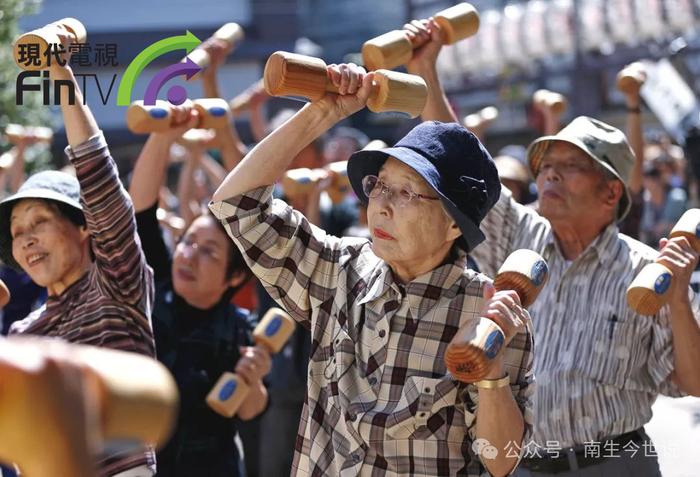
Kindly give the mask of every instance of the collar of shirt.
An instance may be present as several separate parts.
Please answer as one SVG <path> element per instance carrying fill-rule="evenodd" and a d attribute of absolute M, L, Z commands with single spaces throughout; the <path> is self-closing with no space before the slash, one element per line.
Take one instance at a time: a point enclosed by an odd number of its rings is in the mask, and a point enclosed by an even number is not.
<path fill-rule="evenodd" d="M 358 305 L 366 304 L 378 299 L 390 289 L 398 296 L 408 298 L 410 307 L 415 316 L 420 317 L 438 301 L 442 298 L 452 298 L 457 292 L 455 286 L 460 278 L 464 275 L 466 268 L 466 254 L 460 251 L 456 260 L 443 264 L 432 270 L 417 277 L 412 281 L 405 285 L 395 280 L 392 270 L 386 262 L 382 261 L 369 278 L 367 286 L 367 293 L 358 301 Z"/>
<path fill-rule="evenodd" d="M 609 266 L 614 261 L 618 251 L 619 243 L 619 229 L 616 223 L 612 221 L 593 241 L 577 258 L 574 262 L 582 257 L 586 257 L 590 253 L 595 253 L 603 266 Z M 561 260 L 565 260 L 564 256 L 554 234 L 552 227 L 550 226 L 545 238 L 544 257 L 549 263 L 552 257 L 554 250 Z"/>

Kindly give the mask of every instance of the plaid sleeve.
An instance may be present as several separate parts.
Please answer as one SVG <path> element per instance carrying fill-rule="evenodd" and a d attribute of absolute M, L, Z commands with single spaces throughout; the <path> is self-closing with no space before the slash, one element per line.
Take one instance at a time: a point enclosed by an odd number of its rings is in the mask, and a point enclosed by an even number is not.
<path fill-rule="evenodd" d="M 126 303 L 135 305 L 140 303 L 147 311 L 149 316 L 154 293 L 153 277 L 152 272 L 146 261 L 137 232 L 132 201 L 119 180 L 116 164 L 112 158 L 103 135 L 101 131 L 85 142 L 73 148 L 68 146 L 65 151 L 71 163 L 75 166 L 77 178 L 80 184 L 82 204 L 87 226 L 91 236 L 95 258 L 99 266 L 100 275 L 113 294 Z"/>
<path fill-rule="evenodd" d="M 534 346 L 532 323 L 528 322 L 526 331 L 515 336 L 504 350 L 504 365 L 506 373 L 510 376 L 510 387 L 515 401 L 523 416 L 524 424 L 524 431 L 521 442 L 513 442 L 505 451 L 509 452 L 513 450 L 519 453 L 519 461 L 523 454 L 523 450 L 532 437 L 534 420 L 532 397 L 535 391 L 534 360 L 533 352 Z M 468 403 L 467 408 L 475 417 L 478 408 L 478 389 L 473 384 L 465 385 L 463 402 Z M 476 417 L 467 421 L 468 430 L 472 443 L 476 438 Z"/>
<path fill-rule="evenodd" d="M 280 200 L 272 199 L 273 185 L 255 189 L 247 193 L 221 201 L 209 203 L 210 210 L 221 221 L 231 238 L 241 251 L 248 265 L 272 297 L 286 309 L 295 320 L 310 326 L 311 311 L 333 295 L 338 281 L 341 241 L 309 223 L 305 216 Z"/>

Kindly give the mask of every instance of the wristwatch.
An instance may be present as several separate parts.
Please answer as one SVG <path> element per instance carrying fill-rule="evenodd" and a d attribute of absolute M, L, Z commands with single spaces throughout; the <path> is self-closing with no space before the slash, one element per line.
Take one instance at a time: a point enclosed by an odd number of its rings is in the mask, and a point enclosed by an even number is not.
<path fill-rule="evenodd" d="M 486 379 L 474 382 L 473 384 L 478 388 L 485 389 L 495 389 L 505 387 L 510 384 L 510 378 L 507 373 L 504 377 L 496 379 Z"/>

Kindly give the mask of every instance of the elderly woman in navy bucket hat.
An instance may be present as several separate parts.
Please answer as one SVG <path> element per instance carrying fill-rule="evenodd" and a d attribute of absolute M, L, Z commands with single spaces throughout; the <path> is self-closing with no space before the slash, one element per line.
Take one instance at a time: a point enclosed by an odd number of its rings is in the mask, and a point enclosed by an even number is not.
<path fill-rule="evenodd" d="M 110 154 L 105 139 L 83 97 L 70 67 L 54 61 L 49 70 L 51 79 L 73 82 L 76 98 L 69 102 L 67 88 L 60 88 L 62 113 L 68 142 L 66 153 L 76 172 L 77 178 L 61 172 L 45 171 L 31 176 L 15 194 L 0 202 L 0 256 L 7 265 L 23 270 L 39 285 L 48 289 L 47 303 L 22 320 L 14 323 L 9 332 L 57 337 L 72 342 L 112 348 L 154 356 L 155 352 L 150 319 L 154 290 L 152 270 L 148 267 L 137 235 L 132 202 L 120 182 L 116 165 Z M 155 457 L 151 449 L 135 447 L 128 450 L 111 451 L 99 456 L 99 475 L 139 477 L 152 476 L 155 472 Z M 36 451 L 41 452 L 42 441 L 37 440 Z"/>
<path fill-rule="evenodd" d="M 299 430 L 292 475 L 352 475 L 376 473 L 398 475 L 482 475 L 485 469 L 495 475 L 506 475 L 517 464 L 522 443 L 531 434 L 530 396 L 533 390 L 530 319 L 511 292 L 495 292 L 488 279 L 466 267 L 466 254 L 484 239 L 478 225 L 501 193 L 493 160 L 472 133 L 458 125 L 430 122 L 419 125 L 392 148 L 354 153 L 347 169 L 356 195 L 367 204 L 372 240 L 335 237 L 310 224 L 302 214 L 272 196 L 273 184 L 297 152 L 341 120 L 364 107 L 372 87 L 373 75 L 351 64 L 328 67 L 329 78 L 340 90 L 308 105 L 255 147 L 219 187 L 210 206 L 271 296 L 311 333 L 312 343 L 307 394 Z M 507 350 L 484 381 L 468 384 L 457 382 L 443 364 L 446 347 L 461 325 L 480 316 L 490 316 L 506 330 Z"/>

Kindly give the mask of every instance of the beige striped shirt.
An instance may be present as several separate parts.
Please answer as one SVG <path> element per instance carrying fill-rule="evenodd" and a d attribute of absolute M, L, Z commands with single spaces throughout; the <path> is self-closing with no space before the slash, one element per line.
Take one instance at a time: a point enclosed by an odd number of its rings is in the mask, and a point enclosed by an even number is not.
<path fill-rule="evenodd" d="M 626 303 L 626 289 L 640 270 L 658 255 L 655 250 L 619 232 L 615 224 L 609 225 L 577 259 L 568 265 L 554 237 L 550 223 L 534 211 L 515 202 L 505 187 L 502 196 L 480 226 L 488 239 L 473 252 L 482 273 L 492 277 L 508 255 L 514 250 L 528 248 L 540 253 L 549 265 L 549 279 L 538 299 L 530 308 L 537 345 L 535 352 L 535 373 L 538 385 L 534 397 L 535 419 L 534 443 L 547 448 L 547 440 L 563 447 L 597 441 L 637 429 L 649 421 L 652 414 L 651 407 L 658 394 L 681 395 L 669 378 L 674 366 L 669 306 L 665 306 L 657 316 L 644 316 L 635 313 Z M 700 317 L 698 302 L 691 290 L 694 316 Z"/>

